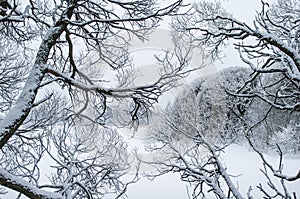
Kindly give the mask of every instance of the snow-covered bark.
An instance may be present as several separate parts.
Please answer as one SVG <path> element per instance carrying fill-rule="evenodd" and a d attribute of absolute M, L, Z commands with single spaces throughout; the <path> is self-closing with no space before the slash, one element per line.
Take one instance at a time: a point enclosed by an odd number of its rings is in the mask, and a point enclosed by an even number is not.
<path fill-rule="evenodd" d="M 123 102 L 131 119 L 129 124 L 138 124 L 138 119 L 140 112 L 148 112 L 161 94 L 170 88 L 185 68 L 183 64 L 163 74 L 154 83 L 141 86 L 129 86 L 133 75 L 126 67 L 132 67 L 128 50 L 129 41 L 134 37 L 144 40 L 149 32 L 157 26 L 163 16 L 175 14 L 182 3 L 181 0 L 171 2 L 167 7 L 161 7 L 154 1 L 90 1 L 86 0 L 62 1 L 48 1 L 32 0 L 23 2 L 19 6 L 17 1 L 0 1 L 0 20 L 1 38 L 10 42 L 14 42 L 21 48 L 25 58 L 30 58 L 33 51 L 35 55 L 32 60 L 26 60 L 31 64 L 24 67 L 15 62 L 11 65 L 18 70 L 27 70 L 23 81 L 18 84 L 23 87 L 9 87 L 14 90 L 15 95 L 9 95 L 9 89 L 0 88 L 2 93 L 6 93 L 12 101 L 0 109 L 5 111 L 1 113 L 0 126 L 1 185 L 15 190 L 31 198 L 82 198 L 101 197 L 109 191 L 123 195 L 127 185 L 120 180 L 128 167 L 126 156 L 126 148 L 120 138 L 116 136 L 108 140 L 104 149 L 95 147 L 91 150 L 80 146 L 90 146 L 81 137 L 71 141 L 67 139 L 82 134 L 82 129 L 77 126 L 82 125 L 90 128 L 89 142 L 93 142 L 93 137 L 99 132 L 106 118 L 112 116 L 107 113 L 111 102 Z M 41 170 L 41 163 L 45 156 L 55 162 L 54 174 L 48 185 L 40 186 Z M 114 71 L 118 71 L 119 86 L 102 86 L 106 81 L 98 72 L 104 68 L 108 68 Z M 14 72 L 4 72 L 5 78 L 14 78 Z M 47 192 L 43 192 L 43 188 L 59 193 L 51 195 Z M 95 53 L 98 57 L 89 62 L 91 55 Z M 40 41 L 37 49 L 29 46 Z M 107 137 L 96 140 L 102 144 Z M 0 59 L 1 63 L 10 63 L 4 59 Z M 63 134 L 54 134 L 57 130 Z M 106 135 L 114 136 L 115 132 Z"/>
<path fill-rule="evenodd" d="M 50 192 L 42 190 L 34 186 L 21 178 L 19 178 L 3 169 L 0 169 L 0 185 L 10 188 L 18 192 L 22 193 L 29 198 L 44 199 L 59 199 L 63 198 L 61 194 L 55 193 Z"/>
<path fill-rule="evenodd" d="M 44 39 L 39 48 L 34 65 L 32 67 L 23 89 L 19 96 L 15 106 L 10 110 L 3 120 L 0 121 L 0 148 L 4 147 L 3 146 L 22 124 L 28 115 L 32 107 L 39 87 L 41 83 L 46 72 L 45 66 L 47 62 L 50 51 L 52 47 L 55 43 L 64 29 L 64 25 L 59 27 L 55 27 L 49 30 L 48 35 Z"/>

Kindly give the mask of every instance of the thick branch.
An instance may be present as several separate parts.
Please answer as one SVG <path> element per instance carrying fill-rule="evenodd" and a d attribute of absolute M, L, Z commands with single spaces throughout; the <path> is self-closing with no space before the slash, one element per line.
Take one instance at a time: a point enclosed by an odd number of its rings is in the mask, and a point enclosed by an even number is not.
<path fill-rule="evenodd" d="M 33 66 L 22 91 L 17 101 L 15 106 L 10 110 L 4 119 L 0 121 L 0 148 L 2 148 L 9 139 L 17 130 L 22 124 L 29 114 L 33 104 L 40 84 L 43 78 L 46 71 L 44 67 L 48 59 L 48 56 L 52 47 L 63 31 L 66 25 L 60 25 L 60 26 L 49 29 L 48 33 L 39 48 L 34 65 Z"/>
<path fill-rule="evenodd" d="M 21 193 L 25 195 L 30 198 L 41 199 L 59 199 L 63 198 L 62 195 L 61 195 L 57 193 L 51 193 L 40 189 L 32 185 L 26 181 L 11 174 L 5 170 L 4 169 L 0 169 L 0 185 L 4 186 Z"/>

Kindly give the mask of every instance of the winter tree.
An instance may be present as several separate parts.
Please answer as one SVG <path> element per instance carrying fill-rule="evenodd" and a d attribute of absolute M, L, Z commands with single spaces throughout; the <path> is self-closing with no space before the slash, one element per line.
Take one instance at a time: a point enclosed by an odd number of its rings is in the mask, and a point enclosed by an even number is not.
<path fill-rule="evenodd" d="M 262 9 L 257 14 L 252 24 L 248 24 L 238 20 L 233 17 L 224 10 L 219 2 L 209 2 L 203 1 L 196 5 L 194 11 L 189 18 L 183 17 L 179 18 L 174 24 L 175 28 L 180 31 L 186 31 L 193 40 L 206 49 L 209 54 L 216 58 L 228 40 L 232 40 L 236 48 L 240 53 L 240 57 L 254 72 L 243 87 L 236 91 L 236 94 L 245 97 L 258 97 L 276 108 L 283 109 L 293 110 L 297 111 L 298 104 L 299 72 L 299 9 L 300 6 L 299 1 L 293 0 L 284 1 L 279 0 L 274 4 L 270 5 L 262 0 Z M 247 85 L 269 73 L 274 73 L 281 77 L 277 81 L 270 84 L 263 84 L 246 92 Z M 269 91 L 273 88 L 272 92 Z"/>
<path fill-rule="evenodd" d="M 0 47 L 0 102 L 1 116 L 0 123 L 0 160 L 1 164 L 0 175 L 1 194 L 7 194 L 6 187 L 19 193 L 19 197 L 24 196 L 31 198 L 100 198 L 107 193 L 115 193 L 118 198 L 124 193 L 128 184 L 134 182 L 136 178 L 128 182 L 122 182 L 121 178 L 129 167 L 125 144 L 113 128 L 103 127 L 112 116 L 111 104 L 124 103 L 131 120 L 121 124 L 137 126 L 140 116 L 145 116 L 161 94 L 172 86 L 178 77 L 184 73 L 185 61 L 167 68 L 158 80 L 146 85 L 134 85 L 132 82 L 134 71 L 128 51 L 129 40 L 134 36 L 142 40 L 157 26 L 164 16 L 173 16 L 181 5 L 181 1 L 170 2 L 164 7 L 152 0 L 124 1 L 53 0 L 49 1 L 35 0 L 21 1 L 0 1 Z M 111 84 L 101 76 L 99 71 L 106 67 L 114 71 L 116 75 L 117 83 Z M 51 165 L 46 172 L 43 164 Z M 49 178 L 45 180 L 45 171 Z"/>
<path fill-rule="evenodd" d="M 265 139 L 269 140 L 272 136 L 272 132 L 280 131 L 282 127 L 286 128 L 289 123 L 299 124 L 298 117 L 299 112 L 298 108 L 299 98 L 299 11 L 300 5 L 298 1 L 294 0 L 284 1 L 278 0 L 273 5 L 262 1 L 262 9 L 258 11 L 252 24 L 248 24 L 235 18 L 228 13 L 225 10 L 218 1 L 202 1 L 194 6 L 194 10 L 188 15 L 180 17 L 173 24 L 177 31 L 185 32 L 190 38 L 194 45 L 198 44 L 201 48 L 206 50 L 207 55 L 218 58 L 222 51 L 224 45 L 228 44 L 228 39 L 232 42 L 239 53 L 241 60 L 252 70 L 252 74 L 246 79 L 244 85 L 238 89 L 234 90 L 227 88 L 227 92 L 232 95 L 245 98 L 256 101 L 260 107 L 264 107 L 264 110 L 250 110 L 254 114 L 249 114 L 244 120 L 251 121 L 249 124 L 249 136 L 253 130 L 258 129 L 268 132 L 267 137 L 260 137 L 261 140 Z M 284 119 L 279 119 L 280 114 L 284 115 Z"/>
<path fill-rule="evenodd" d="M 225 88 L 237 89 L 243 85 L 246 78 L 250 76 L 250 71 L 245 68 L 229 68 L 224 70 L 223 70 L 218 74 L 202 77 L 194 81 L 189 87 L 187 84 L 185 90 L 177 96 L 173 104 L 171 104 L 167 107 L 163 117 L 165 121 L 173 121 L 178 124 L 176 128 L 172 128 L 168 125 L 159 125 L 155 127 L 153 132 L 149 132 L 149 134 L 156 134 L 156 131 L 162 131 L 171 132 L 170 136 L 179 140 L 182 138 L 180 132 L 189 133 L 192 137 L 194 132 L 193 128 L 196 126 L 205 134 L 205 138 L 216 143 L 230 143 L 235 142 L 242 137 L 243 133 L 242 132 L 245 128 L 244 121 L 239 118 L 247 116 L 251 105 L 252 104 L 250 100 L 233 96 L 227 94 Z"/>
<path fill-rule="evenodd" d="M 270 198 L 298 198 L 297 192 L 292 191 L 288 188 L 288 184 L 299 180 L 300 176 L 300 172 L 290 176 L 284 174 L 284 168 L 283 153 L 279 150 L 280 154 L 279 159 L 279 165 L 272 165 L 265 156 L 264 154 L 257 150 L 255 146 L 252 146 L 262 160 L 263 166 L 261 170 L 266 179 L 267 184 L 259 181 L 253 186 L 249 184 L 248 191 L 244 192 L 240 190 L 237 173 L 229 172 L 223 159 L 224 151 L 226 151 L 227 144 L 219 144 L 205 135 L 199 126 L 194 126 L 188 132 L 181 128 L 175 120 L 164 120 L 164 124 L 170 128 L 168 132 L 165 128 L 153 135 L 153 140 L 148 149 L 157 154 L 150 160 L 141 158 L 142 162 L 152 165 L 156 170 L 147 174 L 148 177 L 153 178 L 170 173 L 178 173 L 182 181 L 189 183 L 191 193 L 191 198 L 252 198 L 260 194 L 261 197 Z M 189 126 L 194 121 L 189 118 L 181 118 L 181 123 L 185 123 Z M 174 136 L 175 133 L 179 133 L 180 139 L 176 139 Z M 174 135 L 170 136 L 171 132 Z"/>
<path fill-rule="evenodd" d="M 218 1 L 202 1 L 194 5 L 190 15 L 180 16 L 173 22 L 173 26 L 176 30 L 186 34 L 194 44 L 205 50 L 208 56 L 218 59 L 223 47 L 228 40 L 232 40 L 242 59 L 251 69 L 251 73 L 243 78 L 241 86 L 235 82 L 236 76 L 232 75 L 232 79 L 228 78 L 230 84 L 222 84 L 224 91 L 227 95 L 240 98 L 247 101 L 251 101 L 247 111 L 249 117 L 260 117 L 253 123 L 247 123 L 247 114 L 236 115 L 245 126 L 244 134 L 253 150 L 259 155 L 263 164 L 262 172 L 267 179 L 267 188 L 258 182 L 256 189 L 266 198 L 295 198 L 299 197 L 296 192 L 289 191 L 286 183 L 300 180 L 300 171 L 290 176 L 284 174 L 283 167 L 283 154 L 281 147 L 277 144 L 277 150 L 279 154 L 279 165 L 273 165 L 266 159 L 264 154 L 260 151 L 250 135 L 253 130 L 269 117 L 275 119 L 273 124 L 280 120 L 280 124 L 285 123 L 289 128 L 283 127 L 281 132 L 292 133 L 287 139 L 294 136 L 297 126 L 284 119 L 280 119 L 280 114 L 284 115 L 299 111 L 299 85 L 300 81 L 299 66 L 299 15 L 300 1 L 292 0 L 285 1 L 279 0 L 272 5 L 262 1 L 262 9 L 257 13 L 253 24 L 248 24 L 236 19 L 227 12 Z M 195 111 L 199 111 L 197 107 L 198 103 L 211 108 L 212 110 L 201 110 L 210 117 L 210 113 L 219 114 L 223 111 L 218 108 L 218 103 L 214 104 L 217 111 L 213 111 L 213 106 L 209 104 L 214 97 L 217 102 L 224 100 L 217 89 L 210 88 L 206 93 L 210 92 L 212 96 L 203 97 L 197 102 L 194 94 L 186 95 L 186 99 L 181 99 L 170 108 L 171 112 L 166 116 L 162 124 L 155 130 L 154 139 L 154 144 L 150 145 L 150 149 L 160 152 L 160 156 L 152 161 L 144 161 L 155 166 L 158 172 L 149 175 L 155 177 L 169 173 L 179 173 L 182 180 L 188 182 L 192 185 L 192 198 L 205 198 L 209 197 L 222 198 L 252 198 L 253 187 L 249 187 L 248 192 L 241 193 L 237 184 L 233 182 L 234 174 L 228 172 L 221 155 L 227 145 L 212 139 L 207 134 L 216 134 L 221 128 L 214 128 L 220 124 L 219 120 L 210 128 L 204 128 L 199 117 Z M 254 102 L 267 110 L 260 112 L 259 106 L 250 106 Z M 201 86 L 206 83 L 199 82 L 200 88 L 195 90 L 201 94 Z M 231 106 L 235 112 L 240 108 Z M 271 112 L 274 108 L 279 112 Z M 268 133 L 269 128 L 262 133 Z M 177 133 L 180 139 L 175 138 Z M 279 180 L 279 184 L 274 183 Z M 220 130 L 224 132 L 225 128 Z M 226 119 L 221 125 L 225 123 Z"/>

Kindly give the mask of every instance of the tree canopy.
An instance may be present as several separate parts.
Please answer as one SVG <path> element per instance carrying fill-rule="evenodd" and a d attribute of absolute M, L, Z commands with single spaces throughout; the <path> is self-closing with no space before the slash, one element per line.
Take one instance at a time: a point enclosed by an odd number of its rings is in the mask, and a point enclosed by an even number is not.
<path fill-rule="evenodd" d="M 0 0 L 0 188 L 0 195 L 7 196 L 7 188 L 17 192 L 17 198 L 102 198 L 107 195 L 117 198 L 123 198 L 129 185 L 136 182 L 140 176 L 139 167 L 141 163 L 153 164 L 158 171 L 150 177 L 155 177 L 172 172 L 179 173 L 183 181 L 189 182 L 193 189 L 192 198 L 204 198 L 211 193 L 217 198 L 252 198 L 252 188 L 246 193 L 241 193 L 223 162 L 221 154 L 230 143 L 246 139 L 252 150 L 258 154 L 263 164 L 262 174 L 266 177 L 268 188 L 258 185 L 257 189 L 267 198 L 297 198 L 297 194 L 289 191 L 287 183 L 300 180 L 300 171 L 295 175 L 285 175 L 283 167 L 284 153 L 299 152 L 300 62 L 299 48 L 300 28 L 300 4 L 298 0 L 277 0 L 273 5 L 262 1 L 262 8 L 257 13 L 251 25 L 237 19 L 225 10 L 219 1 L 202 0 L 192 5 L 184 5 L 182 0 L 163 2 L 152 0 L 46 0 Z M 159 153 L 159 158 L 149 162 L 137 156 L 138 162 L 135 175 L 126 176 L 132 167 L 132 160 L 127 151 L 127 144 L 119 133 L 119 127 L 136 127 L 147 121 L 154 105 L 165 92 L 178 85 L 177 81 L 193 70 L 189 65 L 193 50 L 198 48 L 214 60 L 218 59 L 228 40 L 232 41 L 242 60 L 249 68 L 232 68 L 224 70 L 217 75 L 200 79 L 168 108 L 154 130 L 150 149 Z M 171 32 L 175 49 L 155 58 L 161 66 L 159 79 L 140 85 L 135 85 L 136 69 L 129 51 L 130 41 L 134 39 L 146 40 L 153 30 L 158 27 L 165 17 L 172 17 Z M 279 154 L 279 167 L 272 166 L 260 149 L 274 145 Z M 111 70 L 113 75 L 105 78 L 101 72 Z M 274 178 L 280 181 L 279 185 L 274 182 Z M 120 111 L 114 112 L 115 106 Z"/>

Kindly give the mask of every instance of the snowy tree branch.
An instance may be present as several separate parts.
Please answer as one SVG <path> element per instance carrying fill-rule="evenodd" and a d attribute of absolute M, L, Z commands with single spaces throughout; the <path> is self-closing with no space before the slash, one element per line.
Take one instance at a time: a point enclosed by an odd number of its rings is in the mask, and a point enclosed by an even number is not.
<path fill-rule="evenodd" d="M 34 186 L 26 181 L 11 174 L 5 170 L 4 169 L 0 169 L 0 185 L 10 188 L 25 195 L 30 198 L 45 199 L 59 199 L 63 198 L 61 194 L 44 191 Z"/>
<path fill-rule="evenodd" d="M 105 120 L 114 119 L 107 98 L 114 98 L 126 104 L 126 113 L 131 116 L 129 123 L 138 120 L 140 112 L 147 112 L 163 93 L 172 87 L 178 78 L 185 75 L 185 66 L 182 62 L 178 67 L 162 75 L 155 82 L 141 86 L 128 86 L 133 75 L 129 72 L 124 73 L 122 85 L 110 88 L 102 87 L 100 83 L 104 81 L 95 70 L 95 66 L 104 66 L 116 71 L 126 71 L 128 66 L 132 66 L 128 50 L 129 41 L 134 36 L 142 40 L 146 39 L 148 34 L 157 26 L 164 16 L 174 16 L 183 2 L 180 0 L 169 3 L 167 7 L 161 7 L 154 1 L 94 1 L 80 0 L 69 1 L 65 0 L 59 1 L 53 0 L 49 1 L 29 0 L 17 5 L 16 1 L 0 1 L 0 12 L 1 46 L 5 46 L 5 52 L 10 52 L 8 45 L 2 45 L 2 41 L 15 44 L 22 49 L 20 55 L 26 60 L 26 64 L 16 61 L 19 57 L 0 52 L 0 77 L 4 76 L 3 83 L 0 79 L 1 99 L 8 103 L 1 103 L 0 128 L 0 154 L 2 167 L 0 171 L 0 184 L 23 194 L 30 198 L 98 198 L 110 191 L 121 197 L 124 193 L 128 184 L 133 183 L 136 179 L 129 182 L 124 182 L 120 179 L 129 170 L 126 147 L 122 140 L 115 131 L 103 133 L 103 137 L 96 139 L 96 135 L 101 134 Z M 40 162 L 49 157 L 56 164 L 51 169 L 52 177 L 47 184 L 39 187 L 41 174 Z M 97 54 L 97 58 L 86 64 L 93 54 Z M 12 86 L 12 82 L 17 82 L 20 87 Z M 62 96 L 62 100 L 56 96 L 58 92 Z M 27 72 L 20 78 L 22 70 Z M 43 191 L 43 187 L 54 192 Z M 78 112 L 76 103 L 80 104 Z M 38 48 L 33 47 L 38 42 Z M 96 147 L 90 147 L 92 142 Z M 22 12 L 21 5 L 25 8 Z M 74 112 L 79 114 L 70 114 Z"/>

